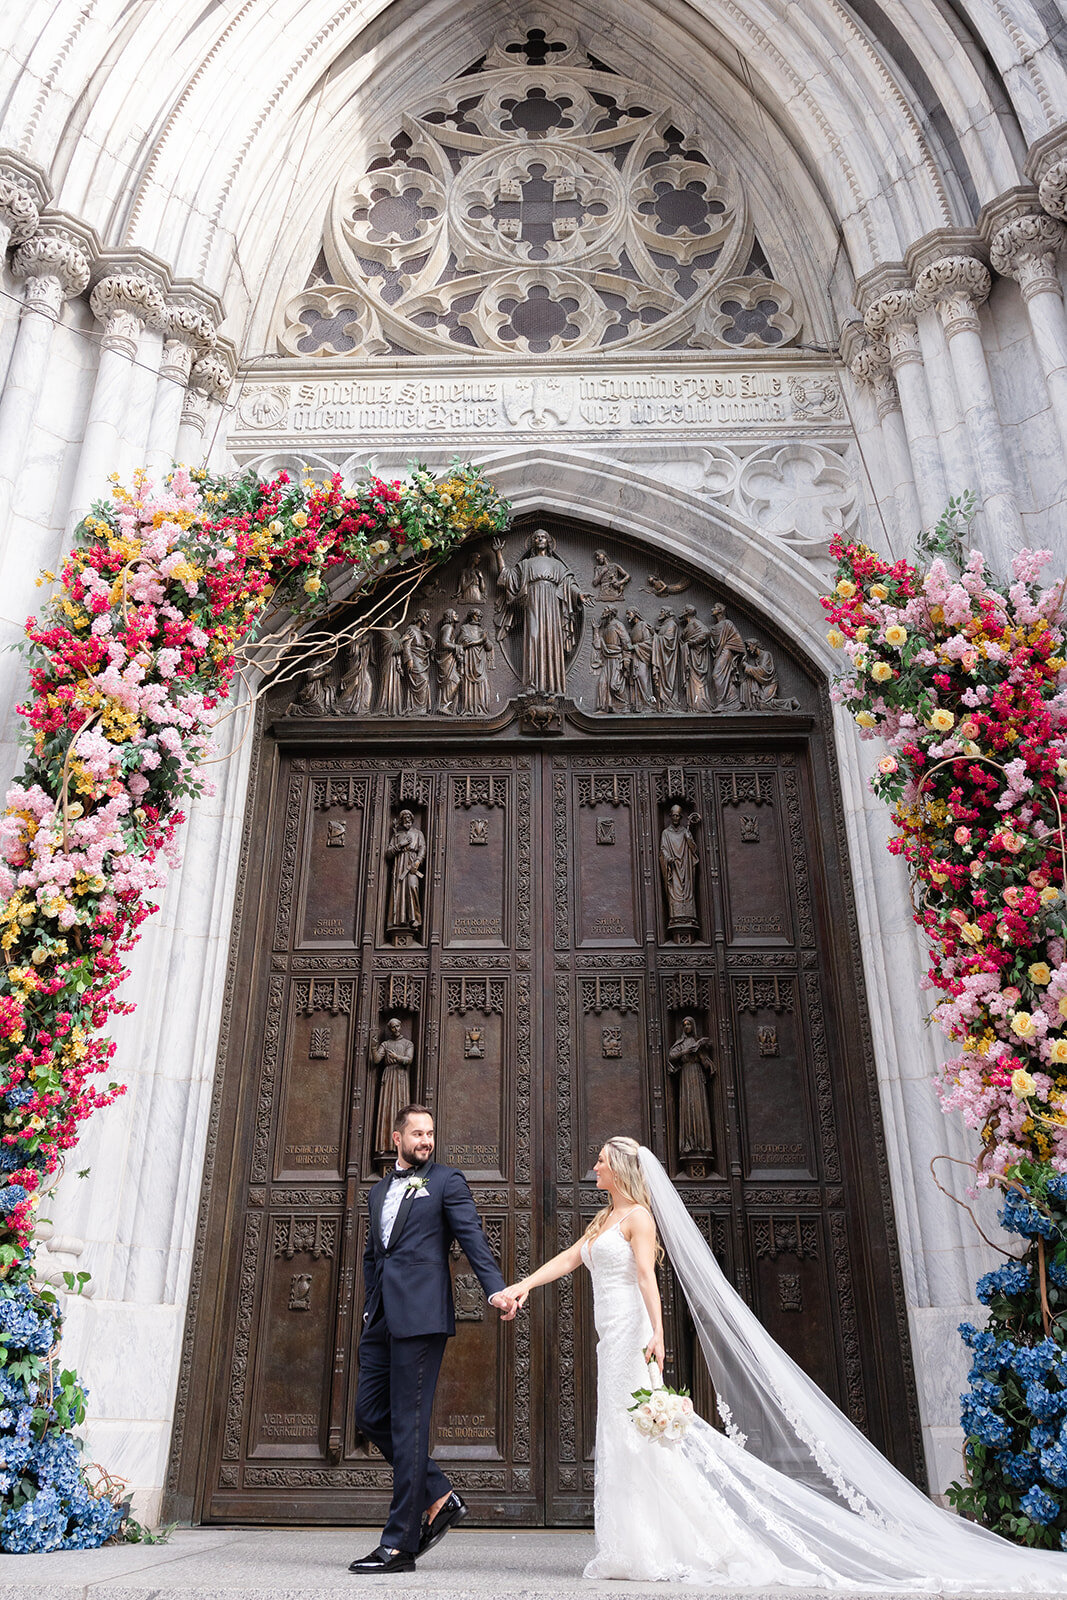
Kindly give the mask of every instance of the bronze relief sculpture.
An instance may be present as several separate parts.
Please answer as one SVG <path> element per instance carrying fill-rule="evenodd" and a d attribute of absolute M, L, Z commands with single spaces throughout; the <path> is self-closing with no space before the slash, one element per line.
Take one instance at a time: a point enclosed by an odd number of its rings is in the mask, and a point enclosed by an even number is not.
<path fill-rule="evenodd" d="M 698 1035 L 694 1018 L 686 1015 L 682 1024 L 682 1034 L 670 1047 L 668 1053 L 668 1071 L 678 1075 L 678 1149 L 680 1158 L 712 1158 L 714 1154 L 714 1138 L 705 1078 L 715 1075 L 716 1069 L 714 1051 L 710 1037 Z"/>
<path fill-rule="evenodd" d="M 426 839 L 409 809 L 402 809 L 398 815 L 384 853 L 391 866 L 390 892 L 386 932 L 397 946 L 411 944 L 421 933 L 423 919 L 421 896 L 421 885 L 426 854 Z"/>
<path fill-rule="evenodd" d="M 384 1037 L 371 1045 L 371 1058 L 374 1065 L 380 1069 L 380 1077 L 374 1153 L 376 1159 L 389 1158 L 393 1149 L 391 1137 L 395 1118 L 400 1109 L 411 1102 L 413 1093 L 412 1070 L 414 1059 L 414 1043 L 402 1034 L 402 1021 L 395 1016 L 388 1019 Z"/>
<path fill-rule="evenodd" d="M 668 936 L 676 943 L 689 943 L 699 932 L 696 883 L 699 866 L 699 851 L 690 829 L 702 819 L 693 811 L 686 819 L 681 805 L 675 802 L 670 808 L 660 837 L 659 858 L 667 905 L 668 920 L 667 925 Z"/>

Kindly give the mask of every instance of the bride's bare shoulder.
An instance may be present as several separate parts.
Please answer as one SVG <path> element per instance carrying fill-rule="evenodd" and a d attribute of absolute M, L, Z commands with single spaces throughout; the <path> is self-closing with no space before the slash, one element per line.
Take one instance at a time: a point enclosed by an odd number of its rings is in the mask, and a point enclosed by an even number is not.
<path fill-rule="evenodd" d="M 648 1209 L 642 1205 L 635 1205 L 620 1225 L 620 1230 L 627 1239 L 648 1237 L 654 1239 L 656 1235 L 656 1231 L 654 1219 Z"/>

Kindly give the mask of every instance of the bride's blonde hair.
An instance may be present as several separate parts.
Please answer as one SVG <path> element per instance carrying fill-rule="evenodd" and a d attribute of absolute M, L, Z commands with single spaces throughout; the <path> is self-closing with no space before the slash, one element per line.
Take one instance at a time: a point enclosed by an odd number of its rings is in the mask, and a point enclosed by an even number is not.
<path fill-rule="evenodd" d="M 613 1136 L 605 1140 L 603 1148 L 620 1196 L 634 1205 L 640 1205 L 651 1213 L 651 1199 L 639 1162 L 639 1146 L 637 1141 L 627 1136 Z M 612 1212 L 611 1202 L 592 1219 L 583 1236 L 592 1242 L 607 1224 Z M 657 1263 L 663 1258 L 663 1251 L 657 1239 L 656 1250 Z"/>

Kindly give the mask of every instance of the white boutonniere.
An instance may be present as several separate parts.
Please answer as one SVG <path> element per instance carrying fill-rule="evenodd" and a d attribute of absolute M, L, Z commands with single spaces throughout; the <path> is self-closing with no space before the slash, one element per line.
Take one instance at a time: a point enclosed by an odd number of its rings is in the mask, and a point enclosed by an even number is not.
<path fill-rule="evenodd" d="M 426 1185 L 428 1180 L 426 1175 L 419 1175 L 411 1178 L 406 1185 L 406 1191 L 416 1197 L 421 1193 L 426 1193 Z"/>

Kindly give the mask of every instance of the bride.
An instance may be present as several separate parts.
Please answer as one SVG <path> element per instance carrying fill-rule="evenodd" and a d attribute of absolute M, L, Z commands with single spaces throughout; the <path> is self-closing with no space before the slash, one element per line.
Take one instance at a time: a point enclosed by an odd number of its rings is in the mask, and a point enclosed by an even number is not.
<path fill-rule="evenodd" d="M 595 1510 L 596 1554 L 585 1570 L 585 1577 L 714 1583 L 717 1590 L 777 1586 L 899 1592 L 1067 1593 L 1067 1556 L 1023 1549 L 938 1507 L 895 1469 L 776 1344 L 730 1285 L 655 1155 L 628 1137 L 608 1138 L 595 1165 L 596 1183 L 609 1200 L 580 1239 L 508 1290 L 522 1306 L 530 1291 L 585 1266 L 591 1272 L 598 1348 Z M 648 1362 L 663 1364 L 662 1306 L 656 1280 L 657 1223 L 690 1309 L 713 1380 L 725 1435 L 697 1417 L 676 1443 L 640 1435 L 627 1416 L 634 1390 L 649 1387 Z"/>

